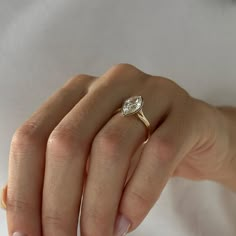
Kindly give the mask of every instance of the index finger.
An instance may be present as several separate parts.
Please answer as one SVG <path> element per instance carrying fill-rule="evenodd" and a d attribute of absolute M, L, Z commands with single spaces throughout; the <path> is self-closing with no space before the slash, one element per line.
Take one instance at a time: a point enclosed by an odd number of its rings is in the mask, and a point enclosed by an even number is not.
<path fill-rule="evenodd" d="M 85 94 L 88 86 L 94 77 L 82 75 L 73 78 L 68 82 L 52 96 L 48 99 L 49 100 L 38 109 L 15 133 L 13 137 L 10 150 L 8 187 L 7 200 L 7 214 L 9 235 L 13 235 L 14 232 L 20 232 L 24 235 L 31 235 L 38 236 L 42 235 L 41 218 L 42 189 L 44 176 L 45 155 L 47 140 L 50 134 L 54 128 L 61 120 L 75 105 Z"/>

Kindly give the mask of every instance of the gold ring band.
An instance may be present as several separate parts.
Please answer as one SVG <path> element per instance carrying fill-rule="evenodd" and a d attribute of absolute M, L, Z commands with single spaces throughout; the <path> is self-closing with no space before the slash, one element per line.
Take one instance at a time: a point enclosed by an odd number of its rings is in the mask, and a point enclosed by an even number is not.
<path fill-rule="evenodd" d="M 139 118 L 140 121 L 144 124 L 146 129 L 147 129 L 147 137 L 145 141 L 144 140 L 144 144 L 147 143 L 151 135 L 150 127 L 150 123 L 144 114 L 142 108 L 144 104 L 144 101 L 142 97 L 140 96 L 134 96 L 125 100 L 122 106 L 122 107 L 115 111 L 115 115 L 116 114 L 121 112 L 123 116 L 129 116 L 134 115 Z"/>
<path fill-rule="evenodd" d="M 6 200 L 7 190 L 7 184 L 6 186 L 2 188 L 1 192 L 0 201 L 0 208 L 5 209 L 7 208 Z"/>

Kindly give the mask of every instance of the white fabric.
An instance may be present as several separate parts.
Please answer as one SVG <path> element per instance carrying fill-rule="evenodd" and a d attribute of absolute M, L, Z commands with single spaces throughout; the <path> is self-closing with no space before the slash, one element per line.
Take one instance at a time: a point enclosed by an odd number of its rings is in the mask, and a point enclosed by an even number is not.
<path fill-rule="evenodd" d="M 121 62 L 130 63 L 149 73 L 170 77 L 196 97 L 203 99 L 214 104 L 227 104 L 236 105 L 236 2 L 231 0 L 122 0 L 118 1 L 106 0 L 72 0 L 68 1 L 58 0 L 53 1 L 45 0 L 0 0 L 0 142 L 0 185 L 6 183 L 9 146 L 13 132 L 42 102 L 71 76 L 75 74 L 84 73 L 99 75 L 106 71 L 111 65 Z M 197 183 L 180 179 L 173 179 L 165 189 L 160 199 L 140 227 L 129 235 L 138 236 L 144 235 L 153 236 L 161 235 L 174 236 L 236 236 L 236 195 L 216 184 L 207 182 Z M 5 212 L 0 211 L 0 235 L 7 235 Z"/>

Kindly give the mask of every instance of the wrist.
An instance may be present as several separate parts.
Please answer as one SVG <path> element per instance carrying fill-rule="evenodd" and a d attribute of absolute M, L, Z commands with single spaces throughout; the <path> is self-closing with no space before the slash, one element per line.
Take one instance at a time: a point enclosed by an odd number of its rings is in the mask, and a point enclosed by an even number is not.
<path fill-rule="evenodd" d="M 228 150 L 226 160 L 228 164 L 226 170 L 225 168 L 225 172 L 224 177 L 219 179 L 218 181 L 227 187 L 231 188 L 234 191 L 236 191 L 236 108 L 227 106 L 223 106 L 216 108 L 219 110 L 222 117 L 223 126 L 226 128 L 226 134 L 228 142 Z"/>

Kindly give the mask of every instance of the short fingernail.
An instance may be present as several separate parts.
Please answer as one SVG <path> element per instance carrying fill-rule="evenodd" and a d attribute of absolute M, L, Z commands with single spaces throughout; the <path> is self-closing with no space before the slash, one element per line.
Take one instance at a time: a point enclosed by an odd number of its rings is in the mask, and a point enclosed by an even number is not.
<path fill-rule="evenodd" d="M 14 234 L 13 232 L 13 236 L 27 236 L 24 234 L 19 232 L 15 232 Z"/>
<path fill-rule="evenodd" d="M 115 230 L 115 236 L 125 236 L 128 232 L 131 225 L 131 222 L 123 215 L 119 214 L 117 217 L 116 221 Z"/>

